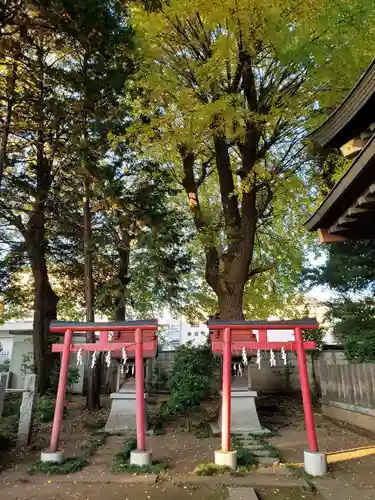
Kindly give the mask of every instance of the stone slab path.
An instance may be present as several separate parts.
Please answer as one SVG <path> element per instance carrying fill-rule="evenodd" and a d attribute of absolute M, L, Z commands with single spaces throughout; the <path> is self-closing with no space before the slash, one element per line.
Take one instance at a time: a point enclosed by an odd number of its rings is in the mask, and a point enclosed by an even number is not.
<path fill-rule="evenodd" d="M 320 479 L 315 481 L 315 485 L 320 494 L 322 495 L 325 500 L 375 500 L 375 492 L 372 490 L 361 489 L 357 488 L 350 484 L 347 484 L 343 481 L 332 479 Z"/>
<path fill-rule="evenodd" d="M 258 497 L 253 488 L 228 488 L 228 490 L 229 500 L 258 500 Z"/>

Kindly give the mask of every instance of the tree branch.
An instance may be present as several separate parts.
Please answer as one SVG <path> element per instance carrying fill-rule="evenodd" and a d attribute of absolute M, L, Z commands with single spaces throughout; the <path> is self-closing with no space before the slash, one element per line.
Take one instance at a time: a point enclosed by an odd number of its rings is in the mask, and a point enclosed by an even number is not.
<path fill-rule="evenodd" d="M 249 279 L 254 276 L 265 272 L 270 271 L 276 268 L 276 263 L 272 263 L 272 264 L 257 267 L 250 270 L 247 277 Z"/>

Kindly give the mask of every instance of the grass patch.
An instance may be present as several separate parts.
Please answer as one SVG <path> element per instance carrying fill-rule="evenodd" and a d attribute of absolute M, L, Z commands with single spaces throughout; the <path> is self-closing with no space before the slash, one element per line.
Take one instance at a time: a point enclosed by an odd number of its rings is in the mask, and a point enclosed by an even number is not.
<path fill-rule="evenodd" d="M 129 463 L 131 452 L 137 448 L 137 442 L 135 437 L 130 437 L 125 440 L 123 450 L 116 454 L 115 458 L 111 461 L 110 466 L 110 471 L 116 473 L 124 472 L 133 473 L 159 473 L 166 470 L 169 465 L 164 463 L 155 461 L 149 466 L 141 466 L 133 465 Z"/>
<path fill-rule="evenodd" d="M 49 475 L 64 475 L 73 473 L 81 471 L 88 463 L 86 459 L 79 457 L 73 457 L 65 459 L 62 463 L 50 462 L 45 462 L 39 461 L 32 465 L 27 469 L 27 473 L 31 475 L 38 473 L 41 473 Z"/>
<path fill-rule="evenodd" d="M 85 457 L 89 457 L 93 455 L 104 443 L 108 435 L 107 433 L 102 433 L 104 434 L 99 434 L 91 435 L 88 440 L 84 442 L 81 446 L 81 448 L 83 452 Z"/>
<path fill-rule="evenodd" d="M 253 433 L 249 433 L 250 438 L 251 437 L 255 440 L 265 441 L 274 437 L 279 437 L 282 435 L 281 434 L 278 430 L 274 430 L 274 431 L 267 432 L 254 434 Z"/>
<path fill-rule="evenodd" d="M 154 474 L 162 472 L 168 469 L 168 465 L 164 463 L 158 462 L 153 462 L 152 465 L 146 466 L 139 466 L 131 464 L 128 462 L 125 463 L 117 457 L 110 463 L 110 471 L 116 473 L 154 473 Z"/>
<path fill-rule="evenodd" d="M 229 467 L 223 466 L 218 465 L 214 463 L 204 463 L 196 466 L 194 473 L 199 476 L 211 476 L 228 472 L 232 471 Z"/>
<path fill-rule="evenodd" d="M 248 471 L 257 467 L 258 461 L 257 457 L 248 449 L 243 446 L 243 440 L 235 436 L 232 440 L 232 449 L 237 452 L 237 464 L 239 469 L 243 468 L 243 473 L 245 469 Z"/>

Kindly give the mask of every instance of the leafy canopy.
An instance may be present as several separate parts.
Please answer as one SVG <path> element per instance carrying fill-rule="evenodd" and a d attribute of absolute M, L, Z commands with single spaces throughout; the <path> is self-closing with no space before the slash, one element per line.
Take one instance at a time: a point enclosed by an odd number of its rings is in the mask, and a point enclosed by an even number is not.
<path fill-rule="evenodd" d="M 322 112 L 331 108 L 355 81 L 372 57 L 372 34 L 374 30 L 375 7 L 362 1 L 332 0 L 293 1 L 255 0 L 171 0 L 159 2 L 157 10 L 145 9 L 137 2 L 133 6 L 132 17 L 143 61 L 139 74 L 129 92 L 134 101 L 135 117 L 132 132 L 144 154 L 150 154 L 169 164 L 174 170 L 177 181 L 184 185 L 187 197 L 186 209 L 190 211 L 196 227 L 196 236 L 205 253 L 207 281 L 215 293 L 231 294 L 236 286 L 241 289 L 249 279 L 267 270 L 266 278 L 252 281 L 250 292 L 264 299 L 273 297 L 279 305 L 286 305 L 284 298 L 293 293 L 307 236 L 302 226 L 305 214 L 314 202 L 310 185 L 312 164 L 304 149 L 303 138 L 322 120 Z M 271 283 L 279 280 L 284 284 L 279 287 Z"/>

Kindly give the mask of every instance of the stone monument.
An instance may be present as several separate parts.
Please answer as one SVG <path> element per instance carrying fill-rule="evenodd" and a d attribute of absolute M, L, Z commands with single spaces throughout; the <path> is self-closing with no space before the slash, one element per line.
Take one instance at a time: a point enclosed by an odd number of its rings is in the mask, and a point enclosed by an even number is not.
<path fill-rule="evenodd" d="M 105 432 L 112 433 L 131 431 L 136 431 L 136 393 L 135 378 L 126 378 L 119 386 L 116 392 L 110 395 L 111 401 L 111 409 L 105 427 Z M 148 428 L 147 416 L 146 393 L 145 396 L 145 428 Z"/>
<path fill-rule="evenodd" d="M 243 373 L 232 376 L 231 395 L 231 432 L 236 433 L 246 433 L 261 434 L 268 431 L 266 429 L 261 427 L 256 407 L 255 400 L 257 396 L 257 392 L 250 389 L 251 385 L 250 378 L 250 364 L 247 370 L 244 366 Z M 239 359 L 236 363 L 235 359 L 232 365 L 232 373 L 238 371 L 238 366 L 241 362 Z M 221 423 L 222 413 L 220 409 L 218 424 L 219 429 L 221 429 Z"/>

